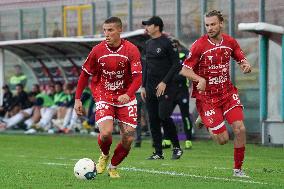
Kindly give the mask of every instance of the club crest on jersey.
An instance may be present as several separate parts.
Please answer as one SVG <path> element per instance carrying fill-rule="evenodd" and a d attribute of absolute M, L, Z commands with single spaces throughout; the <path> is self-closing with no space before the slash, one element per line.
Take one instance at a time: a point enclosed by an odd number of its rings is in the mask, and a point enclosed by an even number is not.
<path fill-rule="evenodd" d="M 157 48 L 156 51 L 158 54 L 161 52 L 161 48 Z"/>
<path fill-rule="evenodd" d="M 210 62 L 211 61 L 212 63 L 212 60 L 213 56 L 207 56 Z"/>
<path fill-rule="evenodd" d="M 102 67 L 103 66 L 105 65 L 105 62 L 102 62 L 100 63 Z"/>

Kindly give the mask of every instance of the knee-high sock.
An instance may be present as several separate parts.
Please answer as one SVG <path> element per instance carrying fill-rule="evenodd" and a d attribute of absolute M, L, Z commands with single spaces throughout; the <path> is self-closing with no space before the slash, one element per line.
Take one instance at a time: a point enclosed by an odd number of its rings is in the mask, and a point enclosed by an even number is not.
<path fill-rule="evenodd" d="M 110 147 L 112 143 L 112 139 L 111 137 L 106 140 L 107 141 L 102 141 L 100 137 L 100 133 L 98 136 L 98 143 L 102 152 L 104 155 L 108 155 L 110 150 Z"/>
<path fill-rule="evenodd" d="M 111 160 L 111 164 L 112 166 L 116 166 L 120 164 L 128 154 L 130 150 L 131 149 L 125 149 L 120 142 L 116 147 L 116 148 L 114 152 L 114 154 Z"/>
<path fill-rule="evenodd" d="M 241 169 L 243 163 L 245 151 L 245 147 L 242 147 L 238 148 L 234 148 L 234 164 L 235 162 L 234 168 L 237 169 Z"/>

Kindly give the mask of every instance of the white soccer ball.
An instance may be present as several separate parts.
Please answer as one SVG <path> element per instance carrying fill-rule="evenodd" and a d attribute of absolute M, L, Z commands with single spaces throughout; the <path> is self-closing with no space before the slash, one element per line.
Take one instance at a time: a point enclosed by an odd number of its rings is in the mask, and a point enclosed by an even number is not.
<path fill-rule="evenodd" d="M 97 174 L 96 167 L 96 165 L 94 161 L 88 158 L 82 158 L 75 164 L 74 169 L 74 174 L 76 178 L 86 180 L 90 180 L 95 178 Z"/>

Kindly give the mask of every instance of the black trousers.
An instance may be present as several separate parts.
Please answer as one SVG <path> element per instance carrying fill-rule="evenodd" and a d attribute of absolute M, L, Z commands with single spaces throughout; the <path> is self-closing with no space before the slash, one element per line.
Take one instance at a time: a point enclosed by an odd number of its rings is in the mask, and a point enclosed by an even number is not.
<path fill-rule="evenodd" d="M 146 90 L 147 97 L 146 98 L 146 106 L 148 111 L 149 117 L 150 126 L 153 142 L 153 143 L 156 153 L 162 153 L 162 136 L 161 127 L 162 125 L 165 132 L 169 133 L 169 137 L 173 145 L 173 147 L 177 147 L 180 148 L 176 128 L 174 123 L 171 117 L 170 117 L 173 111 L 174 107 L 174 98 L 176 94 L 175 90 L 170 90 L 168 89 L 164 95 L 158 98 L 157 98 L 153 92 L 149 91 Z"/>
<path fill-rule="evenodd" d="M 176 97 L 174 101 L 174 108 L 177 104 L 178 105 L 181 113 L 184 129 L 184 130 L 186 137 L 187 140 L 192 140 L 192 130 L 193 124 L 192 120 L 190 116 L 189 109 L 189 94 L 188 89 L 179 89 L 177 93 Z M 164 139 L 169 140 L 170 140 L 170 136 L 171 134 L 166 131 L 164 133 Z"/>

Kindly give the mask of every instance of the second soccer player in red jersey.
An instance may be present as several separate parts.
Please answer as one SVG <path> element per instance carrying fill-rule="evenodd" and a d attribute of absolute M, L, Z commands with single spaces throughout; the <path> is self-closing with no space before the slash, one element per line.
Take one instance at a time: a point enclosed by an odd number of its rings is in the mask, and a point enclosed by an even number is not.
<path fill-rule="evenodd" d="M 207 34 L 198 39 L 191 47 L 189 56 L 185 61 L 181 74 L 193 80 L 193 88 L 192 97 L 196 98 L 196 106 L 203 122 L 208 129 L 213 139 L 222 145 L 228 142 L 229 137 L 224 120 L 226 120 L 232 127 L 235 136 L 234 143 L 234 164 L 233 176 L 242 177 L 248 177 L 242 169 L 245 151 L 246 137 L 246 130 L 243 121 L 243 106 L 240 101 L 237 89 L 230 80 L 229 69 L 230 71 L 230 57 L 234 58 L 238 63 L 241 70 L 245 73 L 251 72 L 251 67 L 244 55 L 239 45 L 235 39 L 226 34 L 222 33 L 224 19 L 220 11 L 213 10 L 205 15 L 205 26 Z"/>
<path fill-rule="evenodd" d="M 142 79 L 142 72 L 139 49 L 129 41 L 119 38 L 122 31 L 122 21 L 117 17 L 112 17 L 104 21 L 103 28 L 106 40 L 95 46 L 90 53 L 82 67 L 82 71 L 78 83 L 76 92 L 74 109 L 78 115 L 83 115 L 83 110 L 80 98 L 84 89 L 88 84 L 88 80 L 90 76 L 92 77 L 91 84 L 92 93 L 96 103 L 96 123 L 99 125 L 100 133 L 98 137 L 98 143 L 102 152 L 97 164 L 97 172 L 100 174 L 104 172 L 107 166 L 108 161 L 110 157 L 110 147 L 112 143 L 112 133 L 114 125 L 114 118 L 118 121 L 122 135 L 120 143 L 116 147 L 113 155 L 108 166 L 108 173 L 111 178 L 116 178 L 120 177 L 116 168 L 128 154 L 130 150 L 133 139 L 134 141 L 137 116 L 137 102 L 135 97 L 135 93 L 141 85 Z"/>

